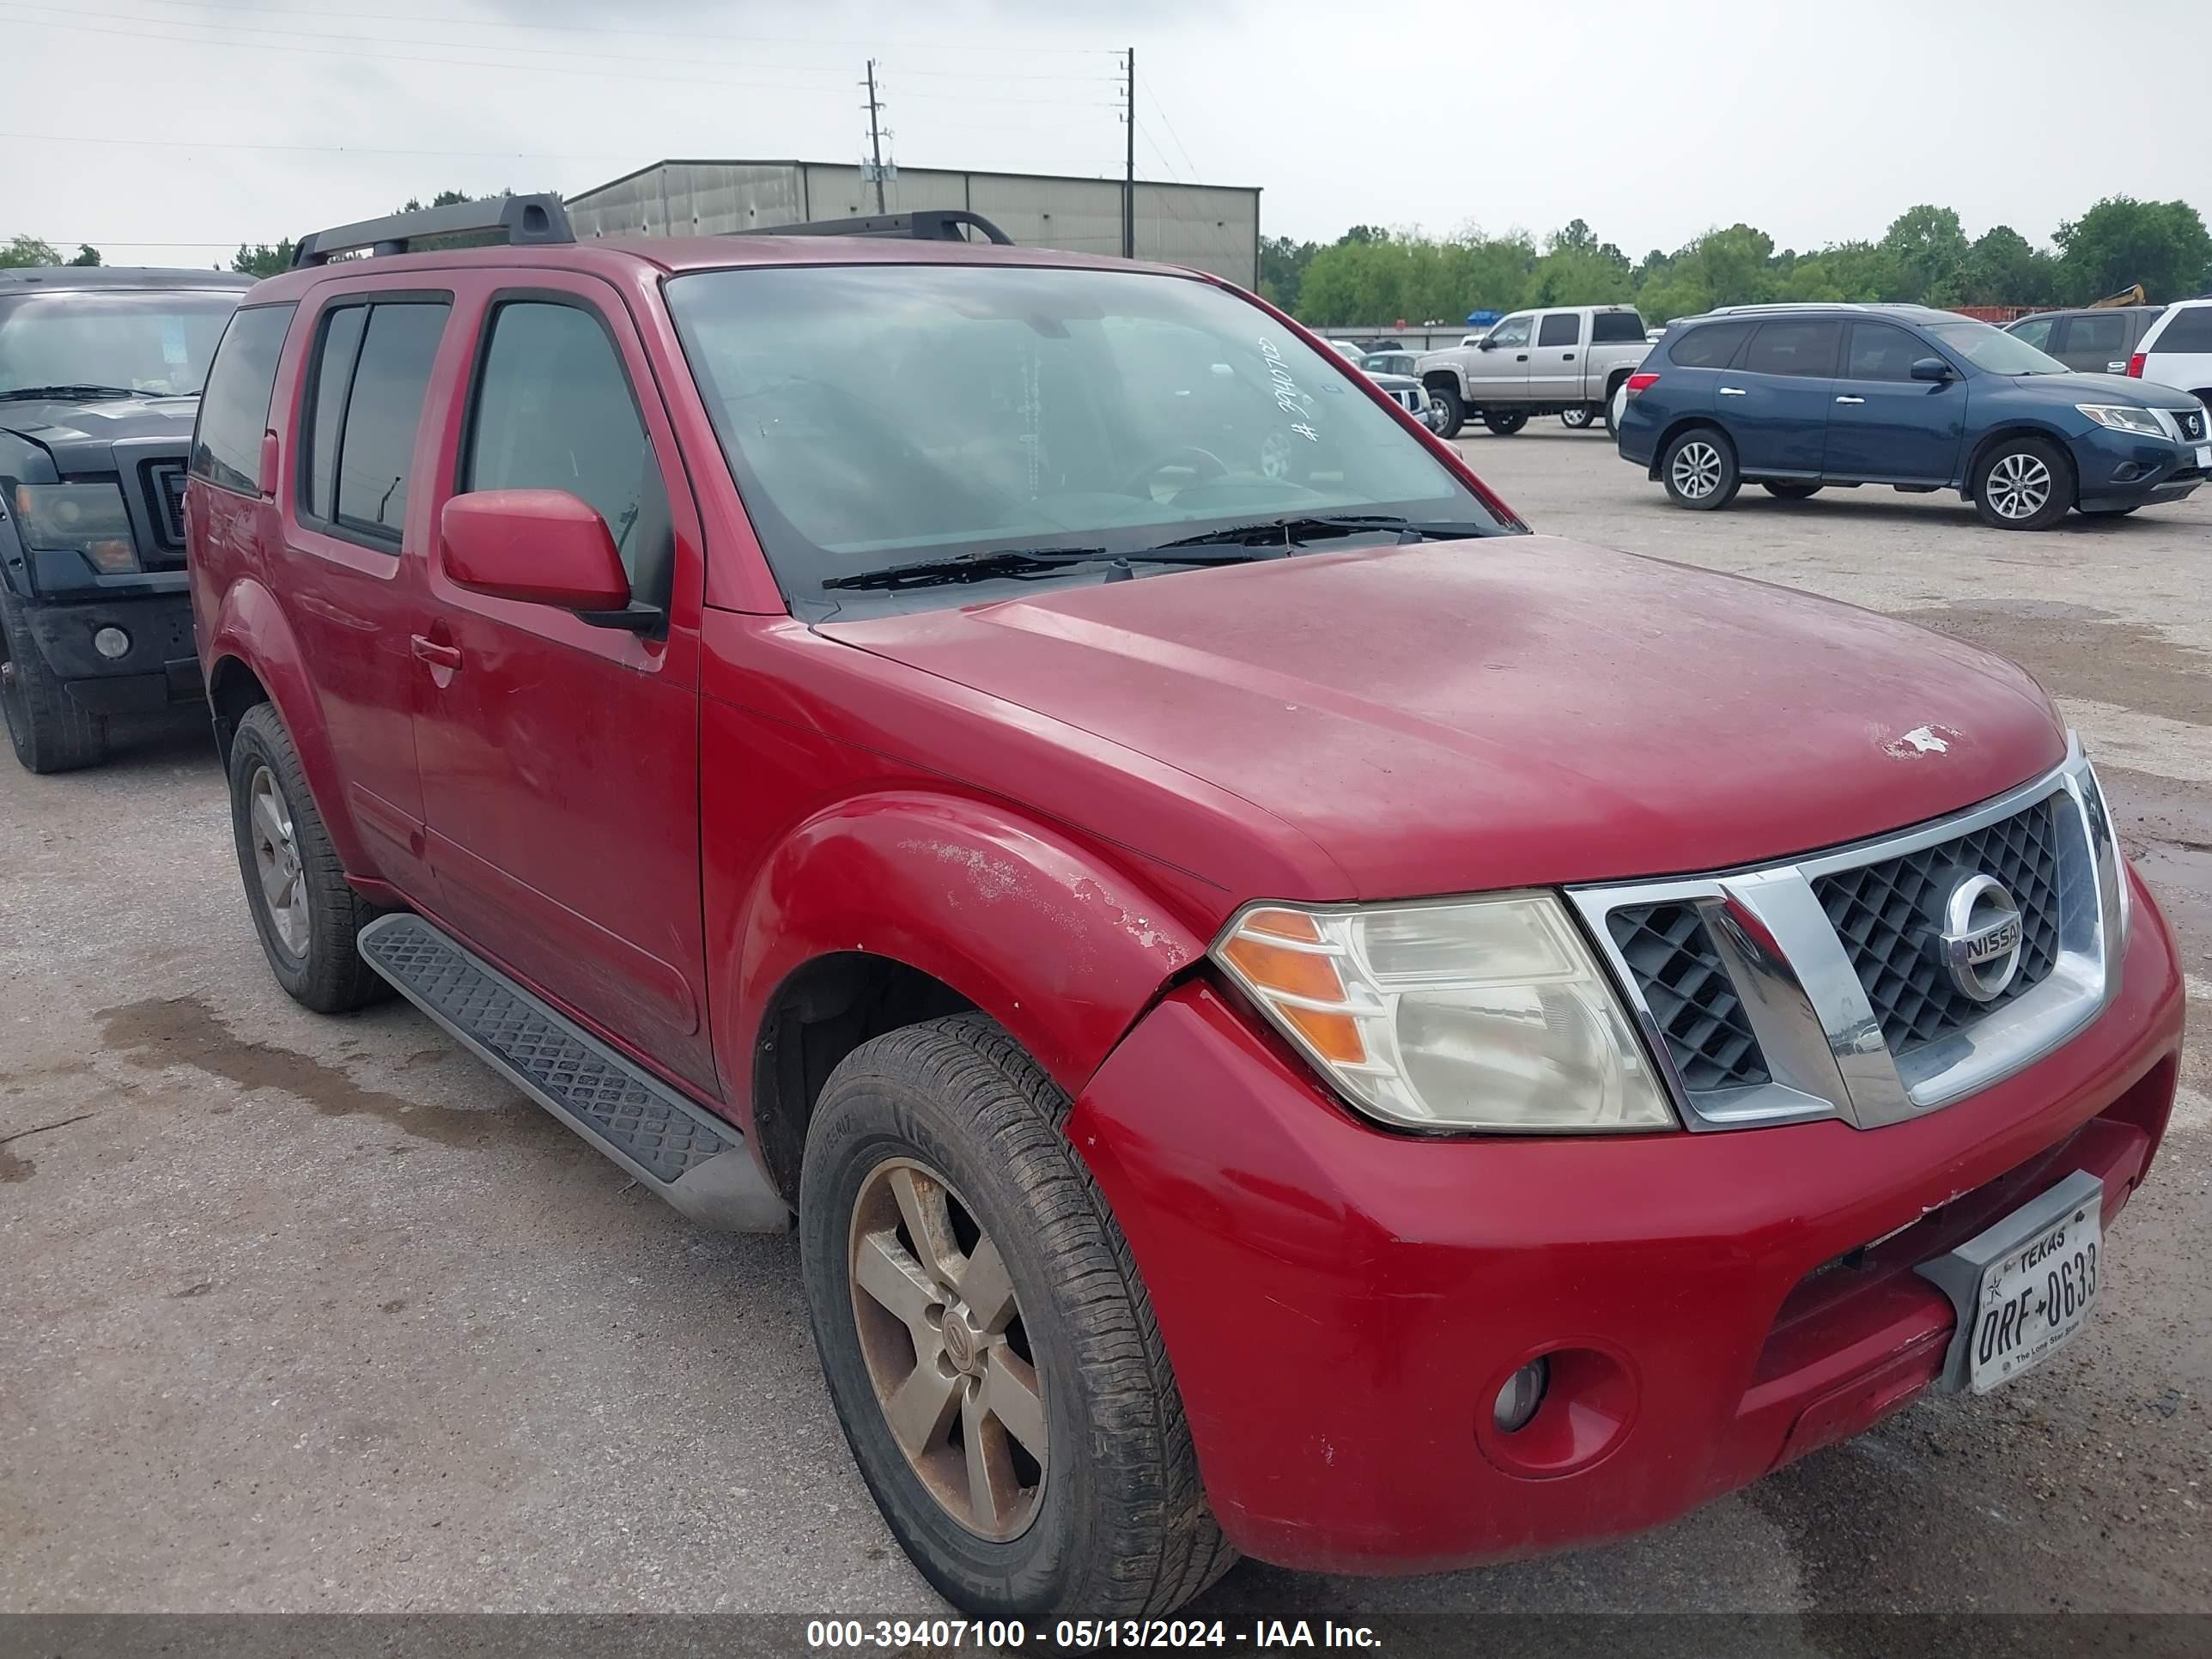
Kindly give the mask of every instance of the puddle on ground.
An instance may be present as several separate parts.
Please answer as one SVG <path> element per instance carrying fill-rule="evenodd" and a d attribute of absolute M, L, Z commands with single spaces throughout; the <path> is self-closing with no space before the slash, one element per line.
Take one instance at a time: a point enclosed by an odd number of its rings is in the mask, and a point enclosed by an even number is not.
<path fill-rule="evenodd" d="M 2003 655 L 2027 668 L 2054 696 L 2094 700 L 2191 724 L 2212 725 L 2212 655 L 2171 642 L 2154 626 L 2113 618 L 2091 607 L 2027 600 L 2008 609 L 1936 605 L 1889 613 Z"/>

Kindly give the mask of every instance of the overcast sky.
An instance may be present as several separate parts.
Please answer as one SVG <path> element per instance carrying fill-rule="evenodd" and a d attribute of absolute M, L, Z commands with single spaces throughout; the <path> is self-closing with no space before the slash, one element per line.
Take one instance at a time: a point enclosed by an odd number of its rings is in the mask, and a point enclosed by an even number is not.
<path fill-rule="evenodd" d="M 1955 206 L 1971 234 L 2007 222 L 2037 242 L 2105 194 L 2190 199 L 2212 219 L 2204 0 L 1861 0 L 1848 7 L 1726 0 L 1588 0 L 1545 8 L 1415 0 L 0 0 L 0 238 L 25 232 L 68 248 L 89 240 L 115 263 L 211 263 L 237 246 L 372 215 L 443 188 L 583 190 L 662 156 L 855 159 L 864 144 L 863 61 L 879 58 L 895 156 L 908 165 L 1119 175 L 1119 52 L 1136 46 L 1139 173 L 1262 187 L 1263 232 L 1329 240 L 1352 222 L 1545 234 L 1577 216 L 1633 256 L 1745 219 L 1790 247 L 1878 235 L 1899 210 L 1922 200 Z"/>

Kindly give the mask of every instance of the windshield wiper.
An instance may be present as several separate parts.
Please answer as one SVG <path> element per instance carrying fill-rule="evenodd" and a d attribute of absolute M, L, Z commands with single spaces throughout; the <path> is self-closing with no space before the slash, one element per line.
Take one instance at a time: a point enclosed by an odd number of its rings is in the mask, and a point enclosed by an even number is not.
<path fill-rule="evenodd" d="M 1402 544 L 1425 539 L 1448 539 L 1478 537 L 1484 532 L 1468 526 L 1413 521 L 1395 514 L 1341 514 L 1285 517 L 1229 526 L 1164 543 L 1157 550 L 1221 545 L 1261 546 L 1293 544 L 1371 532 L 1396 532 Z"/>
<path fill-rule="evenodd" d="M 137 389 L 89 383 L 54 385 L 17 388 L 0 392 L 0 400 L 70 400 L 91 398 L 194 396 L 198 393 L 171 393 L 143 392 Z"/>
<path fill-rule="evenodd" d="M 825 580 L 821 585 L 825 589 L 896 589 L 963 583 L 1004 577 L 1020 577 L 1086 563 L 1108 562 L 1125 567 L 1132 562 L 1187 565 L 1213 565 L 1244 562 L 1265 556 L 1255 553 L 1181 554 L 1158 550 L 1116 553 L 1103 549 L 1039 549 L 995 550 L 906 564 Z"/>

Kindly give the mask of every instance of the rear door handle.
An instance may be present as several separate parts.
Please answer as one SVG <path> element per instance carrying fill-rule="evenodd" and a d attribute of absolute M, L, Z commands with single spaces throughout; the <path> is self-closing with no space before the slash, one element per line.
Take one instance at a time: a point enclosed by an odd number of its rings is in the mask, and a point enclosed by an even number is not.
<path fill-rule="evenodd" d="M 1862 404 L 1866 401 L 1864 398 L 1852 395 L 1838 395 L 1835 400 L 1838 404 Z"/>
<path fill-rule="evenodd" d="M 458 670 L 463 665 L 463 654 L 458 647 L 436 642 L 419 635 L 410 636 L 413 654 L 428 664 L 452 670 Z"/>
<path fill-rule="evenodd" d="M 1747 394 L 1746 389 L 1724 386 L 1718 388 L 1719 395 L 1734 396 L 1741 397 Z"/>
<path fill-rule="evenodd" d="M 2106 364 L 2106 373 L 2124 375 L 2127 367 L 2126 361 L 2111 361 Z"/>
<path fill-rule="evenodd" d="M 1572 351 L 1567 351 L 1562 354 L 1562 362 L 1571 362 L 1575 360 L 1576 354 Z"/>

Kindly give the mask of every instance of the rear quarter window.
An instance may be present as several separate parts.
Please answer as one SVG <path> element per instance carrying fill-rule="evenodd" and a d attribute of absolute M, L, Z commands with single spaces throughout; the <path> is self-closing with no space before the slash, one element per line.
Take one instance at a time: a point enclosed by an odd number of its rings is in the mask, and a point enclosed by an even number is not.
<path fill-rule="evenodd" d="M 2152 353 L 2203 354 L 2212 355 L 2212 304 L 2182 307 L 2172 315 L 2163 329 L 2149 340 L 2146 349 Z"/>
<path fill-rule="evenodd" d="M 268 426 L 275 374 L 295 306 L 286 303 L 241 308 L 234 313 L 217 350 L 202 398 L 189 468 L 191 474 L 222 488 L 248 493 L 258 493 L 261 441 Z"/>
<path fill-rule="evenodd" d="M 1666 343 L 1668 362 L 1675 366 L 1719 368 L 1729 365 L 1754 326 L 1749 322 L 1729 322 L 1707 325 L 1686 330 L 1671 330 Z"/>

